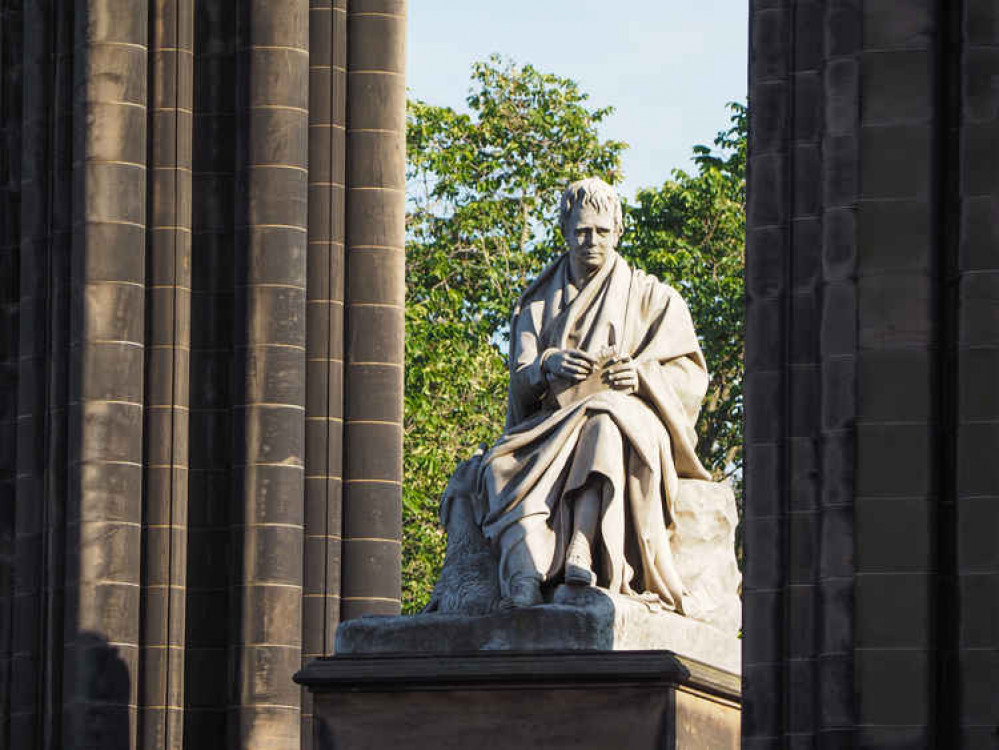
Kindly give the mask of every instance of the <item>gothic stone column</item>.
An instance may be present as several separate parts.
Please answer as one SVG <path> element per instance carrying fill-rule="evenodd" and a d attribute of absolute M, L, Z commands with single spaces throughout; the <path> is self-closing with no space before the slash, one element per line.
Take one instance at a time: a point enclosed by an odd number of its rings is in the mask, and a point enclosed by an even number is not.
<path fill-rule="evenodd" d="M 995 48 L 999 6 L 991 0 L 948 2 L 861 0 L 751 2 L 749 211 L 747 256 L 746 545 L 743 742 L 745 747 L 987 747 L 999 717 L 994 699 L 999 673 L 994 611 L 997 559 L 984 537 L 999 516 L 999 477 L 993 457 L 999 450 L 995 235 L 998 142 L 995 138 Z"/>

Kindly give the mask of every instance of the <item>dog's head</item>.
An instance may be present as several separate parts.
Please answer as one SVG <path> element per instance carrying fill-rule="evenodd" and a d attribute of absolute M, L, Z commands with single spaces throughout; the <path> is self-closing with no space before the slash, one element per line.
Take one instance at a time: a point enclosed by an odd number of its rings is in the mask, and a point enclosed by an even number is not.
<path fill-rule="evenodd" d="M 484 447 L 480 446 L 470 458 L 460 463 L 453 474 L 442 496 L 440 506 L 440 519 L 444 528 L 448 528 L 455 502 L 470 512 L 472 518 L 466 519 L 477 523 L 479 515 L 477 499 L 478 493 L 477 488 L 479 471 L 484 453 Z"/>

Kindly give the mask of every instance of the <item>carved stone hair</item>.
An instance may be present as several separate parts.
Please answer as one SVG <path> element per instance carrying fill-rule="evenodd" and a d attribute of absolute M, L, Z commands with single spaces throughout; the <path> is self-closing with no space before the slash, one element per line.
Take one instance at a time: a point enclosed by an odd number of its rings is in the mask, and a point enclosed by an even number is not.
<path fill-rule="evenodd" d="M 623 231 L 623 219 L 620 199 L 615 191 L 608 183 L 597 177 L 590 177 L 572 183 L 567 187 L 562 196 L 560 204 L 560 225 L 564 226 L 575 205 L 584 205 L 601 212 L 612 211 L 614 215 L 615 230 L 620 235 Z"/>

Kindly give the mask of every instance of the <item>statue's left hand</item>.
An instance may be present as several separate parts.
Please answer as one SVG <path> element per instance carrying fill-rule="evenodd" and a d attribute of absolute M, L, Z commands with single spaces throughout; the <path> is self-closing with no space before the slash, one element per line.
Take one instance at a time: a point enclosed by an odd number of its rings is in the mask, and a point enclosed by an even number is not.
<path fill-rule="evenodd" d="M 607 369 L 607 381 L 613 389 L 630 392 L 638 389 L 638 375 L 636 366 L 629 355 L 622 355 L 617 357 L 613 363 Z"/>

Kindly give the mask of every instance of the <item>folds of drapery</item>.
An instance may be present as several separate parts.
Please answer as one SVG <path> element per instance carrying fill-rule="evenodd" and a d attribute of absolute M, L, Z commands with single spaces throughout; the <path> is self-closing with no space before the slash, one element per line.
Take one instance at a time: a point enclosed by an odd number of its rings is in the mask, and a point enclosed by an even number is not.
<path fill-rule="evenodd" d="M 101 0 L 4 0 L 0 6 L 0 520 L 0 747 L 298 747 L 310 744 L 310 710 L 291 678 L 305 660 L 330 652 L 344 587 L 357 613 L 399 611 L 402 251 L 405 0 Z M 349 484 L 349 515 L 340 500 Z M 341 566 L 341 545 L 352 563 Z"/>
<path fill-rule="evenodd" d="M 568 255 L 549 265 L 521 296 L 511 321 L 510 386 L 507 433 L 483 456 L 478 489 L 489 505 L 483 524 L 484 534 L 500 548 L 502 586 L 507 586 L 506 563 L 513 546 L 524 544 L 539 573 L 557 576 L 570 535 L 571 498 L 594 473 L 605 478 L 611 491 L 605 493 L 601 530 L 604 559 L 599 582 L 620 593 L 631 593 L 631 570 L 643 570 L 642 587 L 681 609 L 682 590 L 669 554 L 667 528 L 680 477 L 707 479 L 708 475 L 694 453 L 694 425 L 709 378 L 687 307 L 675 291 L 641 271 L 633 271 L 616 253 L 609 256 L 600 270 L 577 290 L 569 288 Z M 635 362 L 639 385 L 634 395 L 603 389 L 557 409 L 550 394 L 551 383 L 540 371 L 543 351 L 579 348 L 595 357 L 611 342 Z M 624 505 L 629 507 L 633 553 L 626 563 Z"/>

